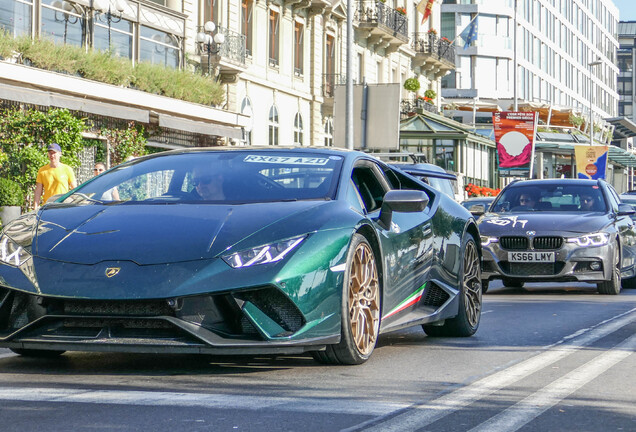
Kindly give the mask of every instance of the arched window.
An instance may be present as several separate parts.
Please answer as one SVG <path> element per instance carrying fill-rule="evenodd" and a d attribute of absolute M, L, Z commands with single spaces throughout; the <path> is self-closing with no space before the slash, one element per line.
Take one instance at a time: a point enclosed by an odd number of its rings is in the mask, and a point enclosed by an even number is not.
<path fill-rule="evenodd" d="M 325 124 L 324 133 L 324 145 L 328 147 L 332 147 L 333 145 L 333 120 L 330 116 L 326 120 Z"/>
<path fill-rule="evenodd" d="M 245 132 L 244 139 L 246 145 L 251 145 L 252 143 L 253 114 L 252 104 L 249 98 L 245 97 L 242 102 L 241 107 L 241 113 L 246 115 L 250 117 L 248 124 L 245 128 Z"/>
<path fill-rule="evenodd" d="M 300 113 L 297 113 L 294 120 L 294 145 L 298 145 L 302 146 L 303 144 L 303 124 L 302 117 Z"/>
<path fill-rule="evenodd" d="M 272 105 L 269 112 L 269 145 L 277 146 L 279 142 L 279 118 L 278 111 L 275 105 Z"/>

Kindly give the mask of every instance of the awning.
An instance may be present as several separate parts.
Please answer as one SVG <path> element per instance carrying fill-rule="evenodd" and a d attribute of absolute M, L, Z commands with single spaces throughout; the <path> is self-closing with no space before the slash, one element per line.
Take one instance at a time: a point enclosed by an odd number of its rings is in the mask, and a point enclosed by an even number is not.
<path fill-rule="evenodd" d="M 623 139 L 636 136 L 636 124 L 627 118 L 623 117 L 613 118 L 605 119 L 607 122 L 615 126 L 613 138 L 616 139 Z"/>
<path fill-rule="evenodd" d="M 609 162 L 615 164 L 630 168 L 631 167 L 636 167 L 636 155 L 621 148 L 613 145 L 609 145 Z M 583 144 L 573 143 L 569 144 L 562 142 L 558 142 L 550 141 L 552 142 L 537 141 L 535 144 L 535 151 L 550 152 L 573 155 L 575 145 L 581 145 Z"/>
<path fill-rule="evenodd" d="M 442 108 L 450 110 L 465 111 L 488 112 L 498 112 L 502 111 L 501 107 L 496 102 L 487 100 L 482 100 L 475 98 L 465 98 L 457 99 L 445 98 L 442 103 Z"/>

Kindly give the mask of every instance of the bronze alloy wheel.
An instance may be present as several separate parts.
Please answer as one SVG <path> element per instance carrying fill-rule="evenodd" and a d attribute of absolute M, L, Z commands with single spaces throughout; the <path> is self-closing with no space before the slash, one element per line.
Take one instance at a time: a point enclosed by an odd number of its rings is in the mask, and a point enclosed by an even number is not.
<path fill-rule="evenodd" d="M 366 356 L 372 352 L 375 346 L 378 335 L 380 314 L 380 294 L 377 268 L 373 253 L 368 243 L 362 242 L 357 245 L 353 258 L 350 273 L 348 294 L 349 316 L 350 328 L 354 343 L 361 355 Z"/>
<path fill-rule="evenodd" d="M 479 323 L 482 304 L 481 276 L 480 273 L 480 261 L 476 246 L 474 242 L 469 242 L 466 246 L 464 257 L 464 271 L 463 286 L 464 304 L 466 312 L 466 318 L 470 327 L 476 327 Z"/>

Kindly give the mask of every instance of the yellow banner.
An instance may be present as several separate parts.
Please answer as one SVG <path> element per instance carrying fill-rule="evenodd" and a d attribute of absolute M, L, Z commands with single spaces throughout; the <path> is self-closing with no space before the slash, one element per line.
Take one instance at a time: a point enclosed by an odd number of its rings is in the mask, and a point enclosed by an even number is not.
<path fill-rule="evenodd" d="M 574 145 L 577 174 L 577 178 L 586 179 L 605 179 L 609 147 L 607 146 Z"/>

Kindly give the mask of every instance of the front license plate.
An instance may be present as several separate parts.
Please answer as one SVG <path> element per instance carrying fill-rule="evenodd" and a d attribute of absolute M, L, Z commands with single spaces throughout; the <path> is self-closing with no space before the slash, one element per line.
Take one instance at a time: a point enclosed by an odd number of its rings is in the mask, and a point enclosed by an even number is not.
<path fill-rule="evenodd" d="M 513 262 L 555 262 L 556 256 L 555 258 L 556 252 L 508 252 L 508 261 Z"/>

